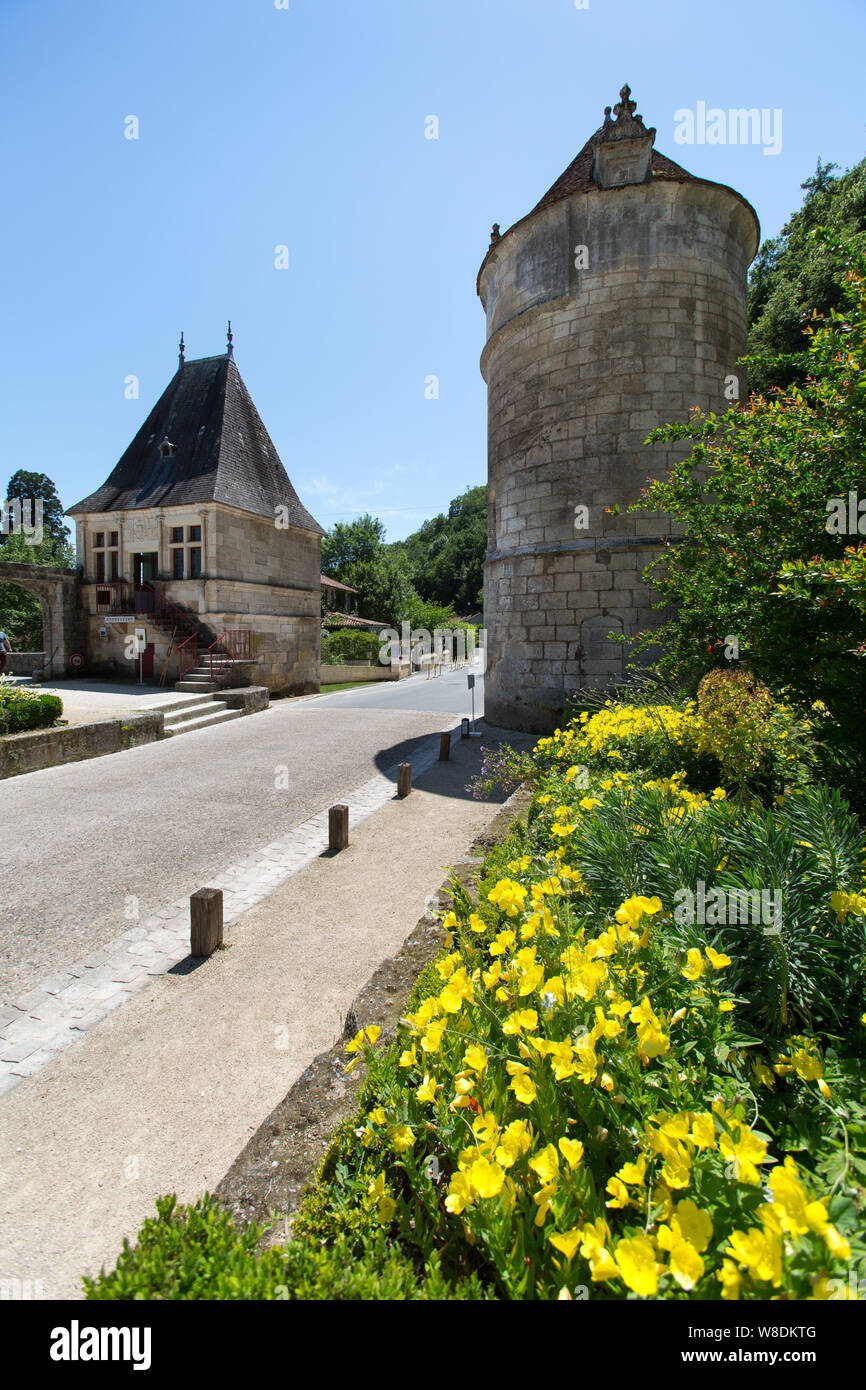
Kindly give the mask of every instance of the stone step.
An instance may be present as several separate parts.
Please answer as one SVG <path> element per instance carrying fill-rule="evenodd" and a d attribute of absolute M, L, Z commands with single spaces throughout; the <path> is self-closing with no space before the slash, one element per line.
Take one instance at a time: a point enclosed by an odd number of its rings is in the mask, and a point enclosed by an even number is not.
<path fill-rule="evenodd" d="M 243 713 L 241 710 L 231 710 L 224 706 L 221 710 L 217 710 L 212 714 L 207 714 L 177 722 L 165 728 L 166 735 L 170 737 L 207 727 L 241 717 Z"/>
<path fill-rule="evenodd" d="M 217 684 L 203 678 L 193 679 L 186 678 L 182 681 L 175 682 L 174 689 L 179 692 L 185 692 L 203 694 L 214 692 L 218 689 Z"/>
<path fill-rule="evenodd" d="M 192 697 L 189 705 L 176 710 L 173 708 L 165 712 L 163 724 L 166 730 L 193 719 L 217 712 L 222 712 L 228 708 L 225 702 L 217 700 L 213 693 L 197 697 Z"/>
<path fill-rule="evenodd" d="M 211 692 L 194 695 L 189 695 L 184 698 L 141 707 L 143 711 L 156 711 L 163 712 L 166 717 L 179 711 L 201 707 L 213 702 Z"/>

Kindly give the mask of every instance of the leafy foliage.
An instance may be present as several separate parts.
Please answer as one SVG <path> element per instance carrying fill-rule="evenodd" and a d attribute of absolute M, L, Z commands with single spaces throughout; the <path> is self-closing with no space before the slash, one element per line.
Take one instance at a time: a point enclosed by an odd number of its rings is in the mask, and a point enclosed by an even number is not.
<path fill-rule="evenodd" d="M 22 688 L 6 683 L 0 677 L 0 734 L 11 733 L 52 726 L 62 715 L 62 701 L 60 697 L 37 689 Z"/>
<path fill-rule="evenodd" d="M 866 752 L 866 667 L 853 652 L 862 637 L 862 615 L 853 602 L 811 606 L 789 592 L 781 579 L 792 564 L 841 560 L 847 541 L 826 526 L 830 499 L 866 492 L 866 261 L 852 245 L 843 246 L 822 234 L 815 243 L 826 248 L 844 281 L 845 307 L 809 327 L 809 377 L 803 386 L 767 398 L 753 397 L 746 409 L 734 409 L 721 418 L 694 412 L 690 422 L 664 427 L 649 438 L 692 439 L 692 453 L 673 467 L 667 479 L 653 482 L 636 508 L 665 512 L 686 528 L 687 539 L 671 543 L 644 573 L 660 595 L 659 606 L 673 605 L 669 619 L 655 632 L 642 634 L 636 649 L 660 648 L 659 669 L 678 680 L 694 680 L 723 662 L 732 637 L 754 676 L 795 702 L 802 711 L 826 717 L 823 734 L 861 760 Z"/>
<path fill-rule="evenodd" d="M 25 500 L 43 499 L 43 530 L 46 538 L 55 553 L 65 553 L 69 548 L 70 529 L 63 522 L 63 508 L 54 483 L 47 475 L 18 469 L 12 476 L 7 486 L 5 497 L 9 499 L 19 498 Z M 0 535 L 0 546 L 3 542 L 7 539 Z"/>
<path fill-rule="evenodd" d="M 470 487 L 450 503 L 448 511 L 424 523 L 419 530 L 391 547 L 393 552 L 404 557 L 415 589 L 422 599 L 450 607 L 463 614 L 479 610 L 483 602 L 483 567 L 487 546 L 487 486 Z M 431 624 L 413 620 L 413 625 L 432 628 Z"/>
<path fill-rule="evenodd" d="M 786 223 L 780 235 L 763 243 L 750 272 L 748 307 L 750 326 L 748 349 L 753 359 L 750 368 L 750 388 L 765 394 L 771 387 L 787 387 L 806 378 L 801 355 L 807 347 L 806 327 L 814 311 L 824 316 L 844 306 L 844 291 L 838 265 L 825 246 L 816 245 L 810 234 L 816 227 L 825 226 L 866 250 L 866 158 L 849 171 L 834 177 L 835 164 L 818 162 L 815 174 L 801 185 L 807 193 L 802 206 Z"/>
<path fill-rule="evenodd" d="M 365 660 L 373 663 L 377 662 L 380 645 L 377 634 L 357 629 L 343 628 L 332 631 L 322 644 L 322 659 L 327 662 L 338 664 L 346 660 Z"/>

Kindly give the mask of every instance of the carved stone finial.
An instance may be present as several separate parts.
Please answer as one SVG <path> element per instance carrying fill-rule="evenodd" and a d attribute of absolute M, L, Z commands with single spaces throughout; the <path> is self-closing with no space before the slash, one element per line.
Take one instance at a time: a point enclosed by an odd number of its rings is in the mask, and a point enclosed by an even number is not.
<path fill-rule="evenodd" d="M 185 363 L 185 352 L 184 335 L 182 330 L 179 346 L 179 367 L 183 367 Z"/>
<path fill-rule="evenodd" d="M 233 336 L 231 328 L 231 321 L 228 319 L 227 340 L 227 356 L 231 359 L 233 356 Z"/>
<path fill-rule="evenodd" d="M 624 116 L 633 117 L 636 107 L 636 102 L 630 100 L 631 89 L 627 83 L 620 90 L 620 102 L 614 106 L 614 112 L 618 119 Z M 637 118 L 639 121 L 643 119 L 639 116 Z"/>
<path fill-rule="evenodd" d="M 593 178 L 600 187 L 606 188 L 651 181 L 652 165 L 652 151 L 656 130 L 645 126 L 641 115 L 636 113 L 637 103 L 631 99 L 631 87 L 625 83 L 620 92 L 620 101 L 613 107 L 606 107 L 602 126 L 591 139 L 593 150 Z"/>
<path fill-rule="evenodd" d="M 496 243 L 500 238 L 501 234 L 500 229 L 500 224 L 494 222 L 491 234 L 491 245 Z"/>

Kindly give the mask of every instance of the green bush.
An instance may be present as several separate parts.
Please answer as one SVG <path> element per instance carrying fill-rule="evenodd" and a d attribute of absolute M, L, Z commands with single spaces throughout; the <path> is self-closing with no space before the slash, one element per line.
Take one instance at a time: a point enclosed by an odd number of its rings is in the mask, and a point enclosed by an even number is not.
<path fill-rule="evenodd" d="M 56 695 L 10 686 L 0 686 L 0 734 L 14 733 L 26 730 L 50 727 L 62 714 L 62 700 Z"/>
<path fill-rule="evenodd" d="M 340 664 L 347 660 L 365 660 L 373 663 L 377 662 L 380 645 L 377 634 L 357 629 L 345 628 L 333 632 L 322 641 L 322 660 L 330 664 Z"/>
<path fill-rule="evenodd" d="M 260 1251 L 257 1246 L 265 1230 L 254 1222 L 239 1227 L 208 1193 L 193 1206 L 178 1205 L 174 1194 L 157 1200 L 157 1217 L 146 1220 L 134 1247 L 126 1240 L 114 1271 L 83 1280 L 85 1296 L 89 1301 L 287 1301 L 428 1301 L 478 1299 L 486 1296 L 476 1279 L 450 1286 L 442 1275 L 437 1257 L 431 1259 L 425 1269 L 418 1269 L 410 1257 L 388 1243 L 381 1228 L 372 1231 L 361 1249 L 342 1233 L 325 1250 L 315 1241 L 299 1240 Z"/>

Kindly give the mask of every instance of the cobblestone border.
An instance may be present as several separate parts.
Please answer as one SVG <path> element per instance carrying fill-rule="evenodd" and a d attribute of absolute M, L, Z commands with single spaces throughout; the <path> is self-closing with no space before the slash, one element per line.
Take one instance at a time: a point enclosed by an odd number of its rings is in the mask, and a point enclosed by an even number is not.
<path fill-rule="evenodd" d="M 382 1030 L 382 1046 L 392 1042 L 421 970 L 442 950 L 445 937 L 438 914 L 452 907 L 451 884 L 447 881 L 427 899 L 427 910 L 396 955 L 383 962 L 352 1003 L 345 1022 L 343 1037 L 329 1050 L 318 1055 L 250 1139 L 214 1191 L 215 1198 L 240 1222 L 253 1220 L 267 1225 L 278 1212 L 280 1217 L 263 1238 L 263 1245 L 279 1244 L 289 1237 L 291 1217 L 327 1150 L 339 1125 L 355 1113 L 358 1095 L 366 1078 L 366 1068 L 360 1065 L 349 1076 L 345 1072 L 345 1040 L 352 1037 L 361 1026 L 378 1025 Z M 516 820 L 524 818 L 532 793 L 520 787 L 502 806 L 453 869 L 460 882 L 471 889 L 477 885 L 479 869 L 491 848 L 506 836 Z"/>

